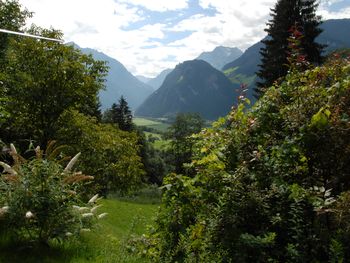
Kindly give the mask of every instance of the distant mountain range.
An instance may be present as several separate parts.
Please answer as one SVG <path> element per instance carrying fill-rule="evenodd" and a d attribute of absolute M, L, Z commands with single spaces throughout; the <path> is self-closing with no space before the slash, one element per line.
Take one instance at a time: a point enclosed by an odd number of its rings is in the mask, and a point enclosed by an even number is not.
<path fill-rule="evenodd" d="M 220 46 L 215 48 L 213 51 L 208 52 L 204 52 L 196 59 L 201 60 L 203 60 L 207 62 L 212 65 L 215 69 L 221 70 L 223 66 L 232 61 L 235 60 L 240 57 L 243 53 L 240 49 Z"/>
<path fill-rule="evenodd" d="M 207 62 L 216 69 L 221 70 L 223 66 L 232 61 L 236 59 L 244 53 L 240 49 L 220 46 L 218 46 L 214 50 L 207 52 L 203 52 L 195 59 L 199 60 L 203 60 Z M 137 76 L 138 79 L 143 82 L 152 87 L 156 90 L 162 85 L 166 77 L 173 69 L 166 69 L 160 73 L 157 77 L 153 78 L 147 78 L 143 76 Z"/>
<path fill-rule="evenodd" d="M 213 119 L 227 114 L 236 97 L 235 91 L 242 82 L 248 85 L 248 98 L 254 100 L 252 91 L 256 81 L 256 74 L 260 60 L 260 50 L 263 44 L 259 42 L 249 48 L 243 53 L 237 48 L 216 47 L 213 51 L 202 53 L 197 60 L 187 61 L 176 66 L 175 70 L 169 69 L 165 70 L 155 78 L 135 77 L 118 61 L 96 50 L 86 48 L 80 49 L 87 54 L 92 54 L 95 59 L 107 61 L 110 68 L 106 81 L 106 90 L 100 92 L 100 98 L 103 109 L 110 107 L 112 103 L 117 102 L 121 94 L 126 98 L 131 108 L 136 111 L 136 115 L 148 117 L 161 117 L 172 116 L 179 112 L 198 112 L 208 119 Z M 341 19 L 337 20 L 327 20 L 321 26 L 323 31 L 317 39 L 320 44 L 327 44 L 326 53 L 342 48 L 350 48 L 350 39 L 348 35 L 350 31 L 350 19 Z M 216 69 L 228 61 L 232 61 L 224 65 L 221 72 Z"/>
<path fill-rule="evenodd" d="M 163 83 L 166 77 L 173 69 L 164 69 L 157 77 L 150 79 L 147 83 L 147 85 L 151 86 L 155 90 L 157 90 Z"/>
<path fill-rule="evenodd" d="M 132 110 L 135 110 L 154 90 L 153 88 L 147 85 L 139 80 L 134 76 L 117 60 L 112 58 L 101 52 L 88 48 L 81 48 L 77 45 L 73 43 L 70 43 L 75 45 L 75 47 L 80 49 L 84 54 L 90 54 L 97 60 L 101 60 L 106 61 L 109 67 L 109 71 L 106 77 L 106 89 L 100 92 L 100 99 L 102 110 L 110 107 L 113 103 L 117 103 L 120 97 L 120 96 L 124 96 Z"/>
<path fill-rule="evenodd" d="M 160 88 L 157 90 L 136 110 L 135 115 L 146 117 L 168 117 L 176 115 L 179 112 L 196 112 L 201 114 L 204 118 L 213 120 L 221 116 L 225 116 L 229 111 L 234 102 L 235 96 L 233 85 L 230 81 L 224 74 L 213 67 L 208 63 L 202 60 L 193 60 L 184 62 L 176 66 L 174 70 L 168 74 Z"/>
<path fill-rule="evenodd" d="M 246 83 L 249 87 L 247 97 L 254 100 L 253 93 L 253 88 L 256 82 L 256 77 L 255 73 L 259 70 L 260 58 L 261 60 L 260 50 L 264 45 L 260 41 L 249 48 L 237 59 L 225 65 L 222 69 L 226 76 L 228 76 L 232 82 L 237 84 L 242 83 Z M 325 50 L 326 54 L 337 49 L 346 48 L 350 48 L 350 39 L 349 35 L 350 29 L 350 19 L 339 19 L 335 20 L 329 20 L 325 21 L 321 24 L 320 28 L 324 30 L 319 36 L 316 41 L 322 44 L 326 44 L 328 46 Z"/>

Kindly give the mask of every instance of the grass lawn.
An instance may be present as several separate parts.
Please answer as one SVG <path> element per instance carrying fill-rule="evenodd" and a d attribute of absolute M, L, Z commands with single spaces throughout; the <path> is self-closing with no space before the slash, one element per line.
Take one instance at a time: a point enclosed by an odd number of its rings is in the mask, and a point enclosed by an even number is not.
<path fill-rule="evenodd" d="M 139 118 L 135 117 L 137 118 L 133 118 L 133 121 L 136 126 L 144 126 L 150 128 L 152 128 L 161 132 L 163 132 L 167 131 L 168 127 L 170 126 L 169 124 L 154 120 L 152 120 L 144 118 Z"/>
<path fill-rule="evenodd" d="M 141 258 L 136 255 L 130 253 L 125 246 L 127 239 L 134 235 L 140 235 L 146 231 L 147 225 L 151 224 L 159 205 L 145 202 L 141 203 L 115 199 L 108 199 L 101 202 L 103 206 L 100 208 L 100 212 L 109 212 L 108 216 L 100 220 L 100 225 L 93 231 L 89 233 L 85 233 L 80 240 L 72 239 L 64 243 L 53 242 L 50 247 L 37 246 L 25 244 L 17 244 L 15 245 L 7 244 L 5 240 L 0 240 L 0 262 L 22 263 L 47 262 L 94 262 L 127 263 L 132 262 L 137 263 L 148 262 L 146 258 Z"/>

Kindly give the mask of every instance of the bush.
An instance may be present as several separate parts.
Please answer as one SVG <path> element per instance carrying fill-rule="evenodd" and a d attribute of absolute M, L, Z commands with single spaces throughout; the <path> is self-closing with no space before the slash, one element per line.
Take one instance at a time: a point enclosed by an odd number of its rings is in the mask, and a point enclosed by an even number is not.
<path fill-rule="evenodd" d="M 12 166 L 2 162 L 0 164 L 4 168 L 3 173 L 0 178 L 0 210 L 1 232 L 6 232 L 18 239 L 33 241 L 37 241 L 46 243 L 52 239 L 63 239 L 72 235 L 77 235 L 82 231 L 88 231 L 94 222 L 100 217 L 105 216 L 96 214 L 97 206 L 93 206 L 96 202 L 97 196 L 95 196 L 86 205 L 81 201 L 79 190 L 84 182 L 94 178 L 78 172 L 74 172 L 70 170 L 81 154 L 77 154 L 68 164 L 65 168 L 55 159 L 59 153 L 60 148 L 53 148 L 51 143 L 48 148 L 45 155 L 38 146 L 35 150 L 37 156 L 30 160 L 22 159 L 12 144 L 10 153 L 14 161 Z"/>
<path fill-rule="evenodd" d="M 125 194 L 140 187 L 141 185 L 141 179 L 144 174 L 143 167 L 140 156 L 138 155 L 139 151 L 138 138 L 136 133 L 123 131 L 110 124 L 99 124 L 96 119 L 82 114 L 74 110 L 64 112 L 60 118 L 60 128 L 57 133 L 56 138 L 60 143 L 71 146 L 66 152 L 71 155 L 75 152 L 83 152 L 78 167 L 83 172 L 94 176 L 94 182 L 98 191 L 104 195 L 111 191 L 118 191 Z"/>
<path fill-rule="evenodd" d="M 349 210 L 348 206 L 350 186 L 350 66 L 349 60 L 334 60 L 323 66 L 301 72 L 292 72 L 278 85 L 269 88 L 263 97 L 250 109 L 245 108 L 248 101 L 243 100 L 230 114 L 196 136 L 197 142 L 194 157 L 188 166 L 196 173 L 192 176 L 170 175 L 164 179 L 166 189 L 156 225 L 148 243 L 153 245 L 149 250 L 153 257 L 162 262 L 333 262 L 342 262 L 350 256 Z"/>

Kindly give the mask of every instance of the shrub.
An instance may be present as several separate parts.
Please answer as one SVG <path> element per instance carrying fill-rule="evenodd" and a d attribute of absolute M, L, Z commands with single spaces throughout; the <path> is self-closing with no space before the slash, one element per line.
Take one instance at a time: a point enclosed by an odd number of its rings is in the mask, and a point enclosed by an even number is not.
<path fill-rule="evenodd" d="M 82 231 L 88 231 L 96 219 L 105 215 L 96 215 L 97 209 L 95 205 L 97 197 L 96 195 L 85 205 L 81 200 L 79 190 L 84 182 L 94 178 L 78 172 L 73 172 L 71 169 L 79 157 L 80 153 L 70 160 L 65 169 L 60 163 L 65 160 L 56 161 L 60 148 L 53 148 L 52 142 L 45 153 L 38 147 L 35 149 L 36 157 L 30 160 L 23 159 L 16 151 L 12 144 L 10 153 L 14 162 L 12 166 L 0 161 L 0 164 L 3 168 L 3 172 L 0 178 L 0 211 L 1 231 L 9 233 L 18 239 L 43 242 L 46 243 L 52 239 L 63 239 L 72 235 L 77 235 Z"/>
<path fill-rule="evenodd" d="M 105 195 L 110 191 L 117 191 L 127 193 L 132 190 L 139 188 L 141 184 L 141 178 L 144 174 L 143 167 L 140 156 L 138 154 L 139 149 L 138 140 L 136 133 L 123 131 L 110 124 L 99 124 L 96 119 L 82 114 L 74 110 L 64 112 L 60 119 L 60 128 L 57 133 L 57 139 L 60 143 L 71 146 L 67 152 L 70 155 L 75 152 L 82 152 L 81 160 L 77 167 L 83 172 L 94 176 L 94 182 L 99 192 Z"/>
<path fill-rule="evenodd" d="M 349 60 L 334 60 L 323 66 L 301 72 L 292 72 L 278 85 L 269 88 L 261 99 L 250 110 L 245 107 L 247 101 L 242 101 L 227 117 L 215 123 L 213 127 L 203 130 L 197 137 L 196 150 L 189 167 L 196 171 L 194 176 L 170 175 L 164 179 L 166 192 L 163 197 L 163 202 L 149 244 L 155 244 L 149 250 L 153 257 L 162 262 L 317 262 L 333 261 L 342 262 L 350 256 L 349 210 L 348 206 L 350 186 L 350 66 Z"/>

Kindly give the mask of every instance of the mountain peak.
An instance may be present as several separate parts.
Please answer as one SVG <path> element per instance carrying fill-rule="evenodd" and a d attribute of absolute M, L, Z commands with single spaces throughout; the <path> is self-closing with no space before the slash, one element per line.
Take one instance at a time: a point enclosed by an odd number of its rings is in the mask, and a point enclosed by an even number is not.
<path fill-rule="evenodd" d="M 235 93 L 233 85 L 223 73 L 214 68 L 208 63 L 202 60 L 195 59 L 178 64 L 172 72 L 168 74 L 160 88 L 151 95 L 136 111 L 136 115 L 147 117 L 166 117 L 173 116 L 180 112 L 195 112 L 200 113 L 205 119 L 215 119 L 221 116 L 225 116 L 229 111 L 234 102 Z"/>
<path fill-rule="evenodd" d="M 244 53 L 239 49 L 235 47 L 233 48 L 221 46 L 218 46 L 213 50 L 209 52 L 204 52 L 196 59 L 201 59 L 207 62 L 220 71 L 223 66 L 232 61 L 236 59 Z"/>

